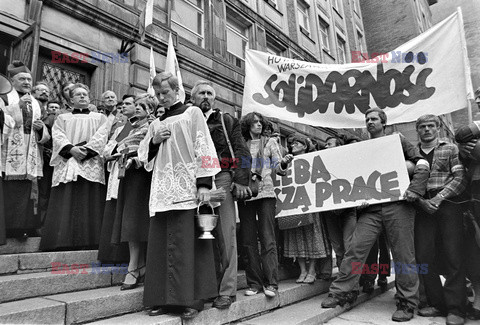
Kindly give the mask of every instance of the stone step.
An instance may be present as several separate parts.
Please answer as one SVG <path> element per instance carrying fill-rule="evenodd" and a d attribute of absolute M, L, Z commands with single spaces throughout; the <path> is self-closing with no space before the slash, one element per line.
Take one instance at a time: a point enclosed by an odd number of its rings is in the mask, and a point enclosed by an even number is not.
<path fill-rule="evenodd" d="M 321 308 L 321 302 L 327 298 L 328 293 L 316 296 L 313 298 L 306 300 L 281 308 L 260 316 L 239 322 L 239 325 L 306 325 L 323 324 L 354 307 L 383 293 L 380 288 L 376 287 L 372 294 L 361 293 L 353 304 L 347 304 L 343 307 L 338 306 L 335 308 Z M 395 283 L 393 275 L 388 280 L 388 290 L 394 288 Z"/>
<path fill-rule="evenodd" d="M 240 290 L 237 294 L 237 300 L 231 305 L 229 309 L 221 310 L 211 307 L 211 303 L 206 304 L 204 311 L 200 312 L 196 318 L 184 323 L 195 325 L 207 324 L 211 325 L 231 323 L 249 317 L 267 312 L 270 310 L 278 308 L 318 295 L 327 291 L 330 283 L 322 280 L 317 280 L 314 285 L 300 284 L 296 284 L 294 280 L 287 280 L 280 283 L 277 297 L 272 299 L 268 298 L 262 293 L 248 297 L 244 295 L 245 290 Z M 149 317 L 146 311 L 123 315 L 91 322 L 87 324 L 103 325 L 112 324 L 120 324 L 125 325 L 130 324 L 159 325 L 181 325 L 182 321 L 179 315 L 167 314 L 155 317 Z"/>
<path fill-rule="evenodd" d="M 26 239 L 21 239 L 7 238 L 6 244 L 0 246 L 0 255 L 9 254 L 30 253 L 39 251 L 39 248 L 41 237 L 30 237 Z"/>
<path fill-rule="evenodd" d="M 106 267 L 92 261 L 96 260 L 96 251 L 75 251 L 17 254 L 0 256 L 2 267 L 4 261 L 11 261 L 5 264 L 5 271 L 11 265 L 10 271 L 14 272 L 16 260 L 17 273 L 0 276 L 0 292 L 7 293 L 0 296 L 0 303 L 5 302 L 54 294 L 106 287 L 120 284 L 124 279 L 126 268 L 116 267 Z M 279 267 L 279 280 L 292 278 L 295 274 L 296 270 L 286 267 Z M 247 287 L 245 272 L 239 270 L 237 278 L 238 289 L 243 289 Z M 84 261 L 88 268 L 74 268 L 75 264 L 81 265 Z M 58 263 L 62 265 L 52 269 L 52 262 Z"/>
<path fill-rule="evenodd" d="M 0 303 L 10 301 L 62 293 L 105 287 L 118 285 L 124 280 L 126 268 L 112 267 L 100 267 L 96 266 L 78 270 L 70 269 L 66 270 L 61 268 L 44 272 L 8 275 L 0 276 L 0 292 L 5 293 L 0 296 Z M 237 277 L 237 285 L 239 289 L 243 289 L 247 287 L 246 279 L 244 271 L 239 271 Z M 279 273 L 281 279 L 285 279 L 291 277 L 288 272 L 284 271 Z"/>
<path fill-rule="evenodd" d="M 3 303 L 0 306 L 0 324 L 65 324 L 65 304 L 63 303 L 48 299 L 42 298 L 31 298 L 25 300 Z"/>
<path fill-rule="evenodd" d="M 0 255 L 0 275 L 13 274 L 19 274 L 39 272 L 43 272 L 52 270 L 52 263 L 58 263 L 70 265 L 75 264 L 91 264 L 96 262 L 98 251 L 96 250 L 86 250 L 84 251 L 70 251 L 48 252 L 23 253 L 19 254 L 14 254 Z"/>
<path fill-rule="evenodd" d="M 98 324 L 182 324 L 179 315 L 169 314 L 151 318 L 143 309 L 143 285 L 133 290 L 120 291 L 118 287 L 110 287 L 58 294 L 3 303 L 0 306 L 0 324 L 40 323 L 45 324 L 68 324 L 92 322 Z M 293 279 L 280 282 L 279 293 L 274 299 L 267 299 L 264 294 L 259 294 L 249 297 L 244 296 L 244 290 L 240 290 L 237 295 L 237 299 L 228 310 L 219 310 L 211 307 L 211 303 L 205 305 L 205 309 L 193 320 L 187 323 L 192 324 L 222 324 L 232 322 L 306 299 L 327 291 L 330 283 L 320 280 L 312 285 L 304 285 L 296 284 Z"/>
<path fill-rule="evenodd" d="M 12 301 L 17 300 L 66 292 L 77 291 L 110 286 L 123 282 L 124 274 L 114 274 L 116 270 L 90 268 L 81 271 L 77 270 L 77 274 L 59 274 L 55 271 L 35 273 L 23 274 L 7 275 L 0 277 L 0 292 L 3 292 L 0 296 L 0 302 Z"/>

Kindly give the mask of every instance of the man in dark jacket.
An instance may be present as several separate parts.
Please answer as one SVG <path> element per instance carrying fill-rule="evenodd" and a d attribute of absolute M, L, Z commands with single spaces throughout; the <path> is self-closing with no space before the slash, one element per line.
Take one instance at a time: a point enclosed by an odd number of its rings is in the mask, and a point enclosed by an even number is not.
<path fill-rule="evenodd" d="M 219 110 L 213 108 L 216 94 L 210 82 L 199 80 L 192 90 L 192 100 L 195 106 L 200 107 L 204 114 L 217 152 L 218 161 L 213 161 L 206 158 L 203 164 L 210 164 L 216 168 L 219 164 L 222 170 L 215 177 L 215 182 L 217 189 L 222 187 L 227 191 L 226 198 L 218 209 L 219 220 L 216 230 L 216 238 L 220 261 L 218 297 L 214 301 L 213 306 L 220 309 L 228 308 L 235 299 L 237 288 L 237 260 L 236 223 L 234 197 L 238 199 L 246 199 L 252 194 L 248 186 L 250 177 L 250 167 L 242 164 L 250 155 L 249 150 L 241 133 L 240 125 L 237 119 L 228 114 L 224 114 Z M 225 135 L 224 126 L 227 131 Z"/>

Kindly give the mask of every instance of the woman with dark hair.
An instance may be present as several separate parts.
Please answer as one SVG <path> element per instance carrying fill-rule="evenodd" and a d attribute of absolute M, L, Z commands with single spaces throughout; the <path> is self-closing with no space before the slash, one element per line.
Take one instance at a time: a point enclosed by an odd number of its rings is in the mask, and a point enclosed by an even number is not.
<path fill-rule="evenodd" d="M 322 221 L 318 213 L 313 213 L 287 217 L 291 219 L 298 216 L 298 223 L 296 220 L 295 225 L 301 224 L 293 228 L 287 228 L 283 230 L 284 244 L 284 256 L 287 257 L 297 259 L 300 267 L 300 274 L 296 282 L 303 283 L 313 284 L 316 278 L 316 273 L 315 268 L 317 260 L 321 258 L 327 258 L 330 254 L 330 247 Z M 294 136 L 292 143 L 292 151 L 293 156 L 304 154 L 309 152 L 311 148 L 311 143 L 307 138 L 299 136 Z M 282 223 L 280 217 L 279 224 L 282 229 Z M 307 270 L 307 258 L 309 263 Z"/>
<path fill-rule="evenodd" d="M 275 233 L 275 215 L 276 201 L 271 173 L 274 172 L 280 175 L 285 175 L 285 170 L 293 159 L 292 155 L 288 154 L 282 158 L 279 147 L 275 139 L 262 136 L 262 132 L 267 124 L 265 119 L 260 113 L 252 112 L 243 117 L 241 121 L 242 134 L 247 142 L 252 158 L 252 178 L 260 178 L 258 196 L 242 202 L 238 202 L 240 222 L 240 233 L 241 243 L 247 259 L 246 276 L 249 288 L 244 294 L 248 296 L 254 295 L 263 290 L 266 297 L 275 297 L 278 289 L 278 260 Z M 261 244 L 261 257 L 258 250 L 258 236 Z"/>
<path fill-rule="evenodd" d="M 111 243 L 118 244 L 128 242 L 130 258 L 127 274 L 125 280 L 120 289 L 125 290 L 133 289 L 137 287 L 139 282 L 142 282 L 145 271 L 145 261 L 146 245 L 148 238 L 149 224 L 150 220 L 148 206 L 150 191 L 149 186 L 144 186 L 151 183 L 151 172 L 146 171 L 136 155 L 140 143 L 146 135 L 149 126 L 148 117 L 158 105 L 158 100 L 146 93 L 137 96 L 135 99 L 135 113 L 128 121 L 133 126 L 127 137 L 117 144 L 117 152 L 128 149 L 128 159 L 125 166 L 125 175 L 120 181 L 118 189 L 118 195 L 115 218 L 113 226 L 112 238 Z"/>

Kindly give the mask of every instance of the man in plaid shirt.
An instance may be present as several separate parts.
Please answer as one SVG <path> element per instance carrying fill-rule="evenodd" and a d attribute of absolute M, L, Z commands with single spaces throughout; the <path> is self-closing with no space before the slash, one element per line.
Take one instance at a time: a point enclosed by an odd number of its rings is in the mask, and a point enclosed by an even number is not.
<path fill-rule="evenodd" d="M 415 222 L 415 247 L 417 264 L 428 264 L 428 273 L 418 275 L 423 278 L 427 299 L 429 306 L 419 310 L 418 315 L 426 317 L 447 316 L 447 324 L 464 324 L 466 297 L 465 267 L 463 260 L 463 242 L 464 238 L 462 209 L 459 202 L 459 196 L 465 190 L 467 183 L 464 167 L 459 159 L 458 146 L 437 138 L 440 127 L 440 119 L 434 115 L 424 115 L 416 120 L 416 129 L 420 139 L 418 147 L 420 154 L 430 163 L 430 176 L 427 183 L 427 193 L 418 203 L 419 207 Z M 436 243 L 442 243 L 442 256 L 444 272 L 440 272 L 437 268 L 439 253 Z M 439 273 L 446 274 L 446 281 L 443 288 Z"/>

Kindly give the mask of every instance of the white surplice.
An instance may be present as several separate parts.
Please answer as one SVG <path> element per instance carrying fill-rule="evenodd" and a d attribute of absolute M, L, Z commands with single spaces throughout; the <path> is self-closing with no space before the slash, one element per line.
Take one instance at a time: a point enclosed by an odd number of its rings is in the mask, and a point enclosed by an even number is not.
<path fill-rule="evenodd" d="M 61 183 L 67 183 L 72 181 L 76 181 L 78 176 L 80 176 L 89 181 L 105 184 L 105 178 L 103 160 L 101 154 L 104 150 L 113 121 L 113 117 L 108 118 L 102 114 L 94 112 L 90 112 L 87 114 L 74 114 L 70 112 L 58 116 L 52 129 L 53 143 L 53 150 L 50 165 L 54 167 L 52 187 L 58 186 Z M 66 159 L 60 155 L 61 149 L 68 145 L 74 145 L 86 142 L 84 146 L 98 153 L 95 157 L 79 162 L 73 157 Z"/>
<path fill-rule="evenodd" d="M 170 116 L 163 120 L 157 119 L 152 122 L 144 139 L 140 144 L 138 155 L 139 159 L 143 162 L 147 171 L 153 171 L 149 205 L 150 216 L 154 216 L 158 212 L 174 210 L 182 210 L 195 209 L 197 205 L 196 200 L 175 204 L 174 202 L 196 198 L 197 189 L 196 184 L 197 178 L 212 177 L 220 171 L 219 167 L 202 166 L 202 157 L 209 157 L 213 160 L 217 159 L 216 150 L 202 112 L 197 106 L 189 106 L 182 114 Z M 154 159 L 148 162 L 149 145 L 156 131 L 165 126 L 171 131 L 171 137 L 160 144 L 158 153 Z"/>

